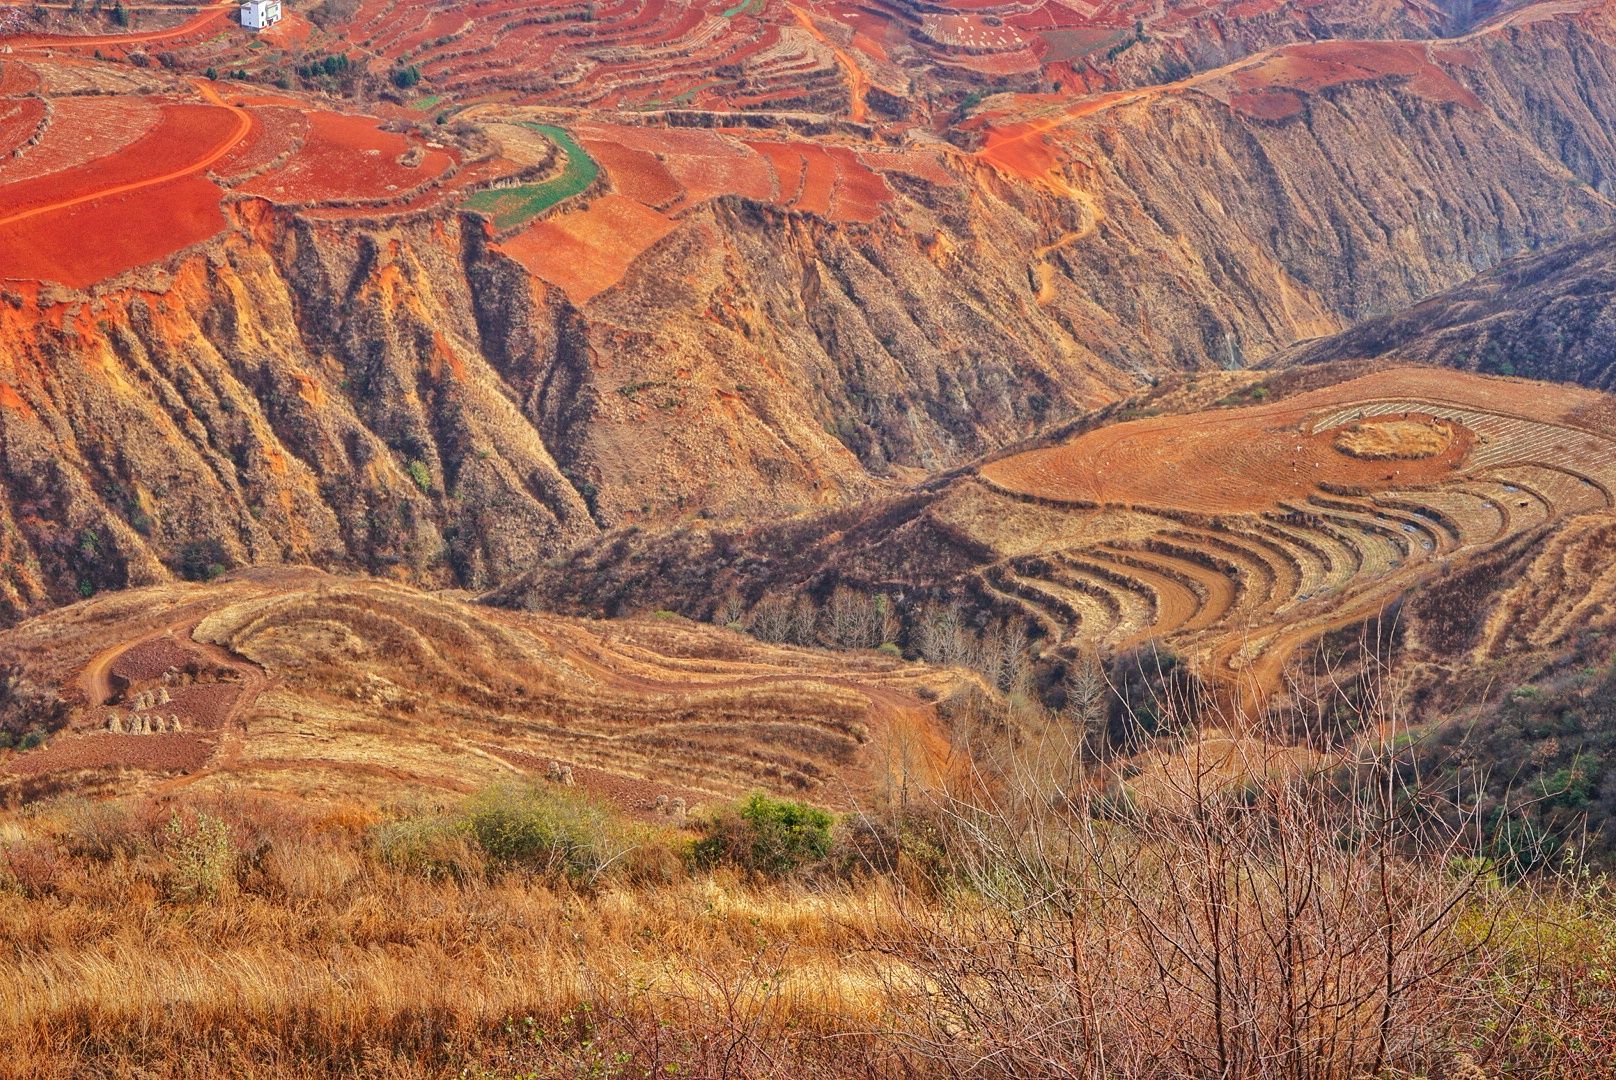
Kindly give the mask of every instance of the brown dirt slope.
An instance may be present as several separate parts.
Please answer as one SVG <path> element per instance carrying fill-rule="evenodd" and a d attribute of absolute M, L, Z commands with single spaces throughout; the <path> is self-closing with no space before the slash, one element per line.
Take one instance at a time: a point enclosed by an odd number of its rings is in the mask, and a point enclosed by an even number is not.
<path fill-rule="evenodd" d="M 570 768 L 578 784 L 634 810 L 649 810 L 658 795 L 696 801 L 763 788 L 841 805 L 893 784 L 936 782 L 948 766 L 949 747 L 932 702 L 967 685 L 960 676 L 874 654 L 847 656 L 764 646 L 742 635 L 665 617 L 605 623 L 510 613 L 370 579 L 337 577 L 306 569 L 243 572 L 212 584 L 160 586 L 73 605 L 0 634 L 0 653 L 74 705 L 66 726 L 43 748 L 0 760 L 0 787 L 23 799 L 55 791 L 229 786 L 378 801 L 422 790 L 465 791 L 516 776 L 546 776 L 551 761 Z"/>
<path fill-rule="evenodd" d="M 1616 429 L 1609 397 L 1585 390 L 1416 368 L 1394 368 L 1344 380 L 1316 370 L 1239 390 L 1224 401 L 1256 402 L 1117 422 L 983 464 L 902 499 L 775 526 L 612 537 L 495 594 L 499 603 L 622 611 L 653 603 L 701 616 L 756 606 L 768 596 L 800 594 L 821 601 L 838 581 L 886 594 L 915 623 L 920 604 L 953 596 L 986 617 L 1017 618 L 1042 632 L 1046 653 L 1122 653 L 1153 640 L 1171 649 L 1227 694 L 1226 703 L 1254 711 L 1279 684 L 1286 663 L 1301 645 L 1372 615 L 1399 597 L 1528 537 L 1559 534 L 1616 505 Z M 1446 424 L 1452 437 L 1439 455 L 1374 461 L 1346 453 L 1336 444 L 1342 434 L 1384 421 Z"/>

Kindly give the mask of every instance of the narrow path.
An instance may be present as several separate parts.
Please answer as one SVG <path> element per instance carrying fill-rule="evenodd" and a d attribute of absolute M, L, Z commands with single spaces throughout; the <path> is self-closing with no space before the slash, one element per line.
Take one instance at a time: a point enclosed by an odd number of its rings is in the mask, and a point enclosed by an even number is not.
<path fill-rule="evenodd" d="M 839 46 L 829 40 L 827 36 L 813 21 L 808 13 L 793 5 L 788 5 L 799 23 L 817 40 L 831 49 L 845 71 L 850 94 L 850 119 L 857 123 L 865 122 L 867 115 L 867 96 L 870 86 L 868 77 L 852 56 Z"/>
<path fill-rule="evenodd" d="M 0 227 L 46 214 L 52 213 L 117 195 L 155 186 L 205 170 L 234 150 L 251 130 L 251 116 L 241 107 L 226 103 L 211 86 L 199 81 L 197 87 L 200 93 L 213 104 L 230 110 L 236 118 L 236 127 L 224 141 L 201 158 L 184 167 L 161 175 L 110 187 L 84 195 L 14 213 L 0 218 Z"/>

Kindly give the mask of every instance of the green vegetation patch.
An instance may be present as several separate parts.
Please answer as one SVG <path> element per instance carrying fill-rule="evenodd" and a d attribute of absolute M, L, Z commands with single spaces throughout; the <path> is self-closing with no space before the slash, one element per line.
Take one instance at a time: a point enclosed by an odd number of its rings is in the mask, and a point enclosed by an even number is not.
<path fill-rule="evenodd" d="M 741 0 L 737 4 L 721 13 L 723 18 L 728 19 L 747 12 L 750 10 L 752 14 L 760 16 L 766 7 L 767 0 Z"/>
<path fill-rule="evenodd" d="M 555 143 L 565 154 L 566 166 L 561 175 L 538 183 L 508 188 L 480 191 L 470 196 L 465 204 L 468 208 L 487 214 L 501 230 L 521 224 L 567 199 L 582 193 L 596 180 L 599 171 L 597 164 L 565 130 L 551 125 L 525 124 Z"/>
<path fill-rule="evenodd" d="M 423 97 L 411 103 L 411 107 L 420 111 L 427 111 L 437 106 L 443 100 L 442 95 L 433 94 Z"/>

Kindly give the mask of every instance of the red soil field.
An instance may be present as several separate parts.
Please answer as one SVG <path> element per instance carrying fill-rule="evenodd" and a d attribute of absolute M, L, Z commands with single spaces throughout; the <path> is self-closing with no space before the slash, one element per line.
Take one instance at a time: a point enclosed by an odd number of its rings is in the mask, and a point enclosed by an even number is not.
<path fill-rule="evenodd" d="M 1268 120 L 1282 120 L 1301 113 L 1304 106 L 1303 98 L 1293 91 L 1282 89 L 1269 89 L 1232 95 L 1229 104 L 1236 111 L 1257 119 Z"/>
<path fill-rule="evenodd" d="M 50 280 L 81 289 L 124 271 L 162 259 L 179 250 L 217 234 L 226 224 L 220 207 L 221 189 L 202 176 L 192 175 L 120 194 L 97 199 L 61 210 L 49 211 L 0 227 L 0 273 L 7 279 Z M 0 200 L 6 199 L 6 189 L 0 189 Z"/>
<path fill-rule="evenodd" d="M 7 58 L 0 61 L 0 96 L 12 96 L 32 92 L 40 86 L 40 78 L 32 68 L 18 60 Z"/>
<path fill-rule="evenodd" d="M 54 100 L 52 120 L 42 140 L 20 158 L 7 162 L 0 181 L 8 183 L 61 171 L 117 152 L 153 130 L 164 117 L 157 103 L 142 97 L 60 97 Z"/>
<path fill-rule="evenodd" d="M 673 221 L 638 202 L 616 195 L 607 195 L 595 200 L 587 210 L 559 215 L 539 222 L 499 247 L 536 276 L 560 288 L 576 306 L 582 304 L 619 282 L 637 257 L 676 227 Z"/>
<path fill-rule="evenodd" d="M 205 764 L 212 750 L 212 741 L 183 732 L 145 735 L 103 733 L 63 738 L 39 750 L 16 757 L 6 765 L 6 771 L 18 776 L 33 776 L 84 769 L 127 767 L 160 772 L 191 772 Z"/>
<path fill-rule="evenodd" d="M 145 32 L 103 35 L 28 35 L 14 38 L 8 44 L 17 49 L 78 49 L 98 47 L 104 48 L 146 44 L 161 41 L 174 41 L 192 36 L 211 28 L 212 24 L 238 11 L 239 5 L 232 0 L 222 4 L 215 4 L 177 26 Z"/>
<path fill-rule="evenodd" d="M 796 206 L 805 187 L 806 173 L 805 159 L 796 146 L 783 143 L 758 141 L 747 143 L 748 147 L 759 154 L 768 161 L 775 177 L 773 202 L 782 207 Z"/>
<path fill-rule="evenodd" d="M 1099 429 L 1059 445 L 1018 454 L 983 466 L 980 475 L 1006 490 L 1075 503 L 1161 507 L 1211 513 L 1255 511 L 1270 508 L 1285 500 L 1304 499 L 1326 485 L 1380 491 L 1418 487 L 1450 476 L 1474 447 L 1474 439 L 1462 429 L 1444 453 L 1415 460 L 1366 460 L 1347 455 L 1334 445 L 1338 430 L 1307 433 L 1308 423 L 1331 405 L 1385 397 L 1463 405 L 1553 422 L 1572 414 L 1588 397 L 1575 389 L 1524 399 L 1516 383 L 1448 372 L 1403 370 L 1372 375 L 1271 405 L 1142 420 Z M 1205 483 L 1207 475 L 1220 478 L 1216 486 Z"/>
<path fill-rule="evenodd" d="M 843 221 L 870 222 L 878 216 L 881 206 L 890 200 L 891 192 L 883 178 L 868 168 L 855 151 L 844 147 L 832 147 L 825 151 L 836 164 L 837 178 L 832 203 L 832 218 Z"/>
<path fill-rule="evenodd" d="M 816 144 L 800 143 L 793 146 L 805 164 L 802 190 L 795 208 L 826 217 L 830 216 L 831 200 L 836 180 L 836 164 L 825 149 Z"/>
<path fill-rule="evenodd" d="M 45 113 L 45 105 L 42 99 L 30 97 L 12 100 L 0 100 L 0 158 L 9 158 L 14 149 L 32 137 Z"/>
<path fill-rule="evenodd" d="M 286 165 L 247 182 L 240 190 L 280 201 L 301 202 L 387 198 L 402 195 L 442 174 L 454 162 L 450 154 L 440 149 L 427 150 L 419 165 L 411 169 L 398 161 L 415 144 L 398 134 L 379 129 L 376 118 L 315 111 L 309 115 L 309 130 L 302 147 Z"/>
<path fill-rule="evenodd" d="M 170 704 L 160 706 L 154 711 L 179 716 L 186 731 L 215 731 L 221 728 L 244 690 L 242 683 L 232 681 L 219 681 L 176 687 L 171 690 Z"/>
<path fill-rule="evenodd" d="M 585 139 L 581 143 L 605 170 L 614 189 L 623 195 L 653 207 L 671 206 L 685 191 L 664 165 L 648 152 L 624 146 L 612 141 L 599 139 Z"/>
<path fill-rule="evenodd" d="M 1007 173 L 1061 191 L 1067 187 L 1061 173 L 1061 157 L 1049 143 L 1048 134 L 1071 120 L 1090 115 L 1120 103 L 1142 96 L 1140 92 L 1119 92 L 1090 97 L 1061 108 L 1056 112 L 1030 120 L 1000 120 L 993 115 L 983 117 L 984 143 L 977 156 Z M 1018 104 L 1039 105 L 1044 103 L 1059 104 L 1063 99 L 1049 95 L 1024 95 L 1017 98 Z"/>
<path fill-rule="evenodd" d="M 96 194 L 118 186 L 152 180 L 182 170 L 206 167 L 212 154 L 227 152 L 247 129 L 244 116 L 225 108 L 193 104 L 164 104 L 158 127 L 116 154 L 56 172 L 0 186 L 0 228 L 24 212 Z"/>
<path fill-rule="evenodd" d="M 904 174 L 942 186 L 953 186 L 957 181 L 944 167 L 937 155 L 921 151 L 907 151 L 885 152 L 867 151 L 859 153 L 860 158 L 866 166 L 879 172 Z"/>
<path fill-rule="evenodd" d="M 158 679 L 170 669 L 180 670 L 199 661 L 196 653 L 183 647 L 171 637 L 162 635 L 138 643 L 126 649 L 115 658 L 107 670 L 115 685 L 120 679 L 125 686 L 131 683 Z"/>
<path fill-rule="evenodd" d="M 667 129 L 595 124 L 578 124 L 575 129 L 578 137 L 600 139 L 656 155 L 686 194 L 681 206 L 697 204 L 716 197 L 732 194 L 761 201 L 771 201 L 774 197 L 774 176 L 768 161 L 742 143 L 712 131 L 693 129 Z"/>
<path fill-rule="evenodd" d="M 1480 99 L 1429 60 L 1419 43 L 1380 42 L 1325 42 L 1281 48 L 1258 64 L 1233 72 L 1233 81 L 1240 90 L 1259 94 L 1281 88 L 1310 93 L 1332 86 L 1391 77 L 1403 77 L 1412 91 L 1433 102 L 1460 104 L 1470 108 L 1481 108 Z M 1254 103 L 1271 113 L 1275 107 L 1259 100 Z"/>
<path fill-rule="evenodd" d="M 293 150 L 306 137 L 309 125 L 302 110 L 276 106 L 268 106 L 248 109 L 254 127 L 249 137 L 216 164 L 213 169 L 214 174 L 227 180 L 245 175 L 266 166 L 280 156 Z"/>

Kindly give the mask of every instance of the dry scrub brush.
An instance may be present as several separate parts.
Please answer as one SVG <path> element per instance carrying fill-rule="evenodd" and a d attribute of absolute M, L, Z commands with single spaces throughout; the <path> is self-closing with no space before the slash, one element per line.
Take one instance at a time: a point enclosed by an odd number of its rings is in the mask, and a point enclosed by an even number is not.
<path fill-rule="evenodd" d="M 980 769 L 948 792 L 840 819 L 765 800 L 695 818 L 694 832 L 627 824 L 565 792 L 505 787 L 456 805 L 385 809 L 321 806 L 236 792 L 125 804 L 64 803 L 0 818 L 0 1077 L 224 1077 L 875 1076 L 1294 1077 L 1597 1076 L 1616 1050 L 1616 901 L 1601 879 L 1534 882 L 1497 873 L 1460 801 L 1411 780 L 1395 718 L 1364 727 L 1383 736 L 1338 769 L 1280 773 L 1254 744 L 1244 782 L 1230 782 L 1228 762 L 1202 759 L 1190 734 L 1170 764 L 1131 775 L 1085 756 L 1081 718 L 1026 709 L 978 719 Z"/>
<path fill-rule="evenodd" d="M 1595 992 L 1559 1018 L 1531 1006 L 1542 993 L 1577 994 L 1567 983 L 1565 940 L 1549 948 L 1532 928 L 1585 901 L 1611 915 L 1609 890 L 1537 895 L 1534 884 L 1501 875 L 1464 795 L 1422 786 L 1395 715 L 1365 717 L 1361 729 L 1380 733 L 1327 768 L 1277 769 L 1272 747 L 1242 746 L 1238 768 L 1191 736 L 1176 757 L 1131 786 L 1083 766 L 1081 728 L 1057 719 L 1022 724 L 991 775 L 980 775 L 934 801 L 924 830 L 940 852 L 936 873 L 899 893 L 906 918 L 900 932 L 872 935 L 871 946 L 894 959 L 890 989 L 903 1005 L 894 1038 L 950 1076 L 1341 1078 L 1447 1075 L 1509 1063 L 1511 1076 L 1575 1066 L 1579 1075 L 1608 1074 L 1568 1047 L 1612 1046 L 1616 1024 L 1616 980 L 1607 972 Z M 1608 923 L 1580 931 L 1609 952 L 1616 933 Z"/>

